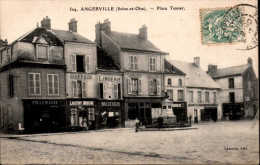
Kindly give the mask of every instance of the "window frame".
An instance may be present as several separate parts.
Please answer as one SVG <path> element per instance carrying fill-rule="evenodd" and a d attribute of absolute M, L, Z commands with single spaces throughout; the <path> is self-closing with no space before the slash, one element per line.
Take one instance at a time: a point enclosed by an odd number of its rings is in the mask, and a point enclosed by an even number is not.
<path fill-rule="evenodd" d="M 228 79 L 228 85 L 229 89 L 234 89 L 235 87 L 235 81 L 233 77 L 229 78 Z M 231 82 L 232 82 L 232 83 L 231 84 Z"/>
<path fill-rule="evenodd" d="M 47 74 L 47 90 L 48 96 L 59 96 L 59 78 L 59 74 L 53 73 L 51 74 Z M 53 90 L 53 94 L 50 94 L 49 91 L 50 85 L 49 87 L 50 84 L 49 83 L 50 79 L 49 81 L 49 76 L 53 77 L 52 78 L 52 86 L 50 87 L 54 88 L 51 90 Z M 58 91 L 56 94 L 55 91 L 55 87 L 54 83 L 55 85 L 54 78 L 56 75 L 57 77 L 57 85 L 58 83 L 57 90 Z"/>
<path fill-rule="evenodd" d="M 205 103 L 210 103 L 210 95 L 209 91 L 205 91 Z"/>
<path fill-rule="evenodd" d="M 129 58 L 129 62 L 130 68 L 128 69 L 133 70 L 138 70 L 138 66 L 137 57 L 136 55 L 130 55 Z"/>
<path fill-rule="evenodd" d="M 168 99 L 173 101 L 174 99 L 173 89 L 167 89 L 166 91 L 168 98 Z M 173 97 L 170 97 L 169 92 L 171 92 L 172 96 Z"/>
<path fill-rule="evenodd" d="M 217 93 L 215 92 L 213 92 L 213 103 L 216 104 L 217 102 Z"/>
<path fill-rule="evenodd" d="M 37 72 L 28 72 L 27 75 L 27 83 L 28 95 L 31 96 L 41 96 L 41 73 Z M 37 89 L 36 84 L 36 76 L 34 75 L 39 75 L 39 92 L 37 95 L 36 91 L 36 87 Z M 33 76 L 33 87 L 29 87 L 29 83 L 30 79 L 29 81 L 29 75 L 32 74 Z M 30 93 L 30 88 L 33 88 L 33 93 Z"/>
<path fill-rule="evenodd" d="M 202 103 L 202 92 L 201 91 L 197 91 L 198 100 L 197 98 L 198 103 Z"/>
<path fill-rule="evenodd" d="M 189 102 L 194 103 L 194 92 L 193 91 L 189 91 Z"/>
<path fill-rule="evenodd" d="M 156 57 L 152 56 L 150 56 L 149 59 L 149 71 L 152 72 L 156 72 Z"/>
<path fill-rule="evenodd" d="M 167 86 L 172 86 L 172 80 L 173 79 L 169 78 L 167 80 Z M 169 82 L 170 82 L 170 83 L 169 84 Z"/>
<path fill-rule="evenodd" d="M 181 78 L 179 78 L 178 81 L 178 85 L 179 87 L 183 87 L 183 82 Z"/>
<path fill-rule="evenodd" d="M 36 44 L 36 58 L 39 59 L 44 59 L 48 60 L 49 58 L 49 45 L 43 44 Z M 39 47 L 46 47 L 47 51 L 46 58 L 39 58 Z"/>
<path fill-rule="evenodd" d="M 180 101 L 184 101 L 185 100 L 184 97 L 184 90 L 180 89 L 177 91 L 177 100 Z M 182 93 L 182 96 L 180 98 L 180 93 Z"/>

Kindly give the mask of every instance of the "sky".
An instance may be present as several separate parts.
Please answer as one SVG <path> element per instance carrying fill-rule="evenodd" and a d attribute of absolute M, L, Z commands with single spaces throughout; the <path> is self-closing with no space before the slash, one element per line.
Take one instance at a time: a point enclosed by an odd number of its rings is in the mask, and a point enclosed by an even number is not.
<path fill-rule="evenodd" d="M 199 0 L 201 1 L 183 0 L 138 0 L 127 1 L 119 0 L 110 1 L 90 0 L 68 0 L 64 1 L 58 0 L 0 0 L 0 38 L 7 39 L 9 43 L 15 40 L 24 34 L 36 28 L 37 22 L 40 23 L 43 17 L 48 16 L 51 20 L 51 26 L 53 29 L 68 30 L 68 23 L 71 18 L 75 18 L 78 22 L 78 33 L 93 41 L 95 40 L 95 24 L 108 18 L 111 22 L 112 31 L 131 33 L 137 34 L 141 26 L 145 24 L 148 28 L 148 39 L 161 50 L 169 53 L 166 59 L 193 62 L 194 56 L 199 56 L 202 69 L 207 70 L 208 64 L 215 64 L 220 68 L 246 64 L 249 56 L 253 59 L 253 67 L 258 76 L 258 47 L 251 50 L 239 50 L 245 46 L 241 43 L 223 44 L 216 44 L 206 45 L 201 43 L 201 28 L 200 9 L 205 9 L 214 10 L 218 9 L 229 8 L 235 5 L 243 3 L 257 5 L 257 1 L 253 0 L 232 0 L 228 1 L 224 0 Z M 113 7 L 114 11 L 84 11 L 80 11 L 81 7 Z M 115 11 L 115 10 L 117 7 L 124 8 L 134 8 L 134 11 Z M 180 7 L 180 10 L 170 10 L 171 5 L 173 7 Z M 144 7 L 146 11 L 139 10 Z M 77 12 L 70 9 L 77 9 Z M 166 8 L 168 10 L 161 10 Z"/>

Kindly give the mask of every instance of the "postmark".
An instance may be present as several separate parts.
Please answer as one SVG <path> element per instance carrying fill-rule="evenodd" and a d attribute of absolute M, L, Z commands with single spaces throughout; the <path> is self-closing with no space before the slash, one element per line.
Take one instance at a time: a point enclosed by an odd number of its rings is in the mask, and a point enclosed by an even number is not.
<path fill-rule="evenodd" d="M 243 50 L 248 50 L 256 48 L 258 45 L 258 29 L 257 31 L 258 21 L 257 16 L 258 14 L 257 9 L 255 6 L 248 4 L 239 4 L 232 7 L 226 8 L 204 9 L 200 9 L 201 27 L 201 38 L 202 44 L 226 44 L 243 43 L 240 49 Z"/>

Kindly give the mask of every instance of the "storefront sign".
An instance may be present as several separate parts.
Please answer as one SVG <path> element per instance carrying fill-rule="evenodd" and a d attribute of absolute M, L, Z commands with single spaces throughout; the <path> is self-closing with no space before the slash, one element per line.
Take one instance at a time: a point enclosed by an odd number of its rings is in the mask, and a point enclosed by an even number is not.
<path fill-rule="evenodd" d="M 182 103 L 175 103 L 171 106 L 174 108 L 179 108 L 184 107 L 184 104 Z"/>
<path fill-rule="evenodd" d="M 92 75 L 86 74 L 82 74 L 72 73 L 74 74 L 70 74 L 70 78 L 72 79 L 81 80 L 92 79 Z"/>
<path fill-rule="evenodd" d="M 72 101 L 71 100 L 70 105 L 94 105 L 94 102 L 92 101 Z"/>
<path fill-rule="evenodd" d="M 101 106 L 104 107 L 119 107 L 120 106 L 120 102 L 101 102 Z"/>
<path fill-rule="evenodd" d="M 65 103 L 65 101 L 61 100 L 35 100 L 31 101 L 31 104 L 34 105 L 64 105 Z"/>
<path fill-rule="evenodd" d="M 100 82 L 108 81 L 112 82 L 116 82 L 120 83 L 121 79 L 121 78 L 117 76 L 105 75 L 99 75 L 98 80 Z"/>

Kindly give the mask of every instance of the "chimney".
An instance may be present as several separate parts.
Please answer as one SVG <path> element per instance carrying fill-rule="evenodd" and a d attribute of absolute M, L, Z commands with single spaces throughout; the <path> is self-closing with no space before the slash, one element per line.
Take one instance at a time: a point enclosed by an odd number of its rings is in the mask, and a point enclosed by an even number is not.
<path fill-rule="evenodd" d="M 140 39 L 147 40 L 147 27 L 148 26 L 144 25 L 140 28 L 139 27 L 139 32 L 138 36 Z"/>
<path fill-rule="evenodd" d="M 198 67 L 200 67 L 200 57 L 194 57 L 194 64 Z"/>
<path fill-rule="evenodd" d="M 47 15 L 46 17 L 42 19 L 41 24 L 41 26 L 42 28 L 51 29 L 51 22 L 50 17 L 49 19 Z"/>
<path fill-rule="evenodd" d="M 251 57 L 249 57 L 247 61 L 248 61 L 248 65 L 251 66 L 253 65 L 253 62 Z"/>
<path fill-rule="evenodd" d="M 208 67 L 208 74 L 210 75 L 214 75 L 217 71 L 217 65 L 215 65 L 209 64 Z"/>
<path fill-rule="evenodd" d="M 74 18 L 72 18 L 68 24 L 69 26 L 69 31 L 72 32 L 77 32 L 77 20 Z"/>
<path fill-rule="evenodd" d="M 105 19 L 102 25 L 101 26 L 101 30 L 103 31 L 107 34 L 111 33 L 111 21 L 110 23 L 109 19 Z"/>
<path fill-rule="evenodd" d="M 102 44 L 102 40 L 101 31 L 102 31 L 107 34 L 111 33 L 111 21 L 110 23 L 109 19 L 105 19 L 103 23 L 98 22 L 95 26 L 95 30 L 96 36 L 95 40 L 98 45 L 101 45 Z"/>
<path fill-rule="evenodd" d="M 4 40 L 6 47 L 8 44 L 8 40 L 6 39 Z"/>

